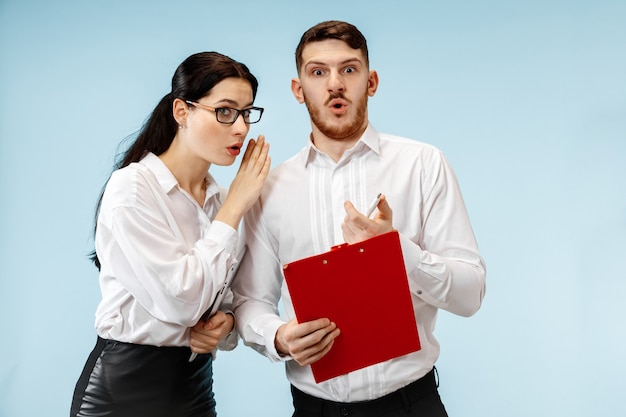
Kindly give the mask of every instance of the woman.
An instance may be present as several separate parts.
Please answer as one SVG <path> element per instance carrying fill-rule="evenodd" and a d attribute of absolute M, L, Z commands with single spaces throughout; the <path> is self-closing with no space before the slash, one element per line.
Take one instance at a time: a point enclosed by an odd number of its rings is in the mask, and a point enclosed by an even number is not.
<path fill-rule="evenodd" d="M 190 355 L 191 351 L 199 353 L 212 351 L 221 340 L 220 347 L 226 349 L 235 347 L 237 336 L 232 333 L 234 321 L 224 304 L 205 322 L 200 320 L 216 299 L 219 303 L 230 278 L 229 273 L 240 261 L 238 226 L 243 215 L 257 199 L 270 168 L 269 147 L 262 135 L 249 141 L 239 169 L 226 195 L 208 172 L 210 165 L 232 165 L 242 149 L 251 124 L 260 120 L 263 108 L 253 107 L 258 82 L 245 65 L 213 51 L 190 55 L 177 69 L 172 80 L 172 90 L 159 103 L 109 179 L 99 202 L 96 221 L 94 261 L 99 268 L 102 299 L 96 313 L 97 343 L 76 386 L 70 416 L 215 416 L 215 402 L 212 387 L 212 354 Z M 190 335 L 196 333 L 190 352 Z"/>

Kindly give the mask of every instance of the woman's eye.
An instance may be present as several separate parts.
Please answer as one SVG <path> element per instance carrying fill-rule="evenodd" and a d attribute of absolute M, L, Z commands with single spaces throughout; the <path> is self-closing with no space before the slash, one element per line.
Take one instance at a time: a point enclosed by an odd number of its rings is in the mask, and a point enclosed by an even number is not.
<path fill-rule="evenodd" d="M 232 109 L 228 108 L 218 108 L 217 111 L 222 115 L 226 116 L 230 116 L 232 113 Z"/>

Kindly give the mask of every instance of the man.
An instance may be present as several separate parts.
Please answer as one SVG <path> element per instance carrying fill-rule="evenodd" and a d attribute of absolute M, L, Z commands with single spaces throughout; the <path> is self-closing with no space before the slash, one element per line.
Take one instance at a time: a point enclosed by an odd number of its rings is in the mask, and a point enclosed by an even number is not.
<path fill-rule="evenodd" d="M 369 68 L 366 40 L 356 27 L 345 22 L 331 21 L 318 24 L 304 33 L 296 50 L 297 78 L 293 79 L 291 87 L 297 102 L 306 104 L 311 120 L 312 131 L 306 148 L 273 170 L 268 177 L 262 196 L 246 217 L 244 227 L 248 252 L 233 283 L 235 313 L 237 328 L 245 342 L 272 360 L 285 362 L 294 400 L 295 416 L 357 415 L 362 416 L 395 415 L 396 410 L 404 415 L 447 416 L 438 394 L 434 366 L 440 348 L 433 334 L 438 308 L 463 316 L 471 316 L 480 308 L 485 289 L 485 265 L 479 253 L 455 175 L 440 151 L 427 144 L 377 132 L 368 121 L 368 98 L 374 96 L 378 86 L 378 74 Z M 361 241 L 393 230 L 399 232 L 422 350 L 316 384 L 309 365 L 324 356 L 342 331 L 326 317 L 298 324 L 282 272 L 283 264 L 327 251 L 334 245 Z M 368 203 L 379 193 L 384 195 L 372 220 L 364 214 Z M 385 329 L 376 328 L 365 343 L 385 343 Z M 278 305 L 282 295 L 287 322 L 279 316 Z M 370 304 L 377 300 L 361 300 Z"/>

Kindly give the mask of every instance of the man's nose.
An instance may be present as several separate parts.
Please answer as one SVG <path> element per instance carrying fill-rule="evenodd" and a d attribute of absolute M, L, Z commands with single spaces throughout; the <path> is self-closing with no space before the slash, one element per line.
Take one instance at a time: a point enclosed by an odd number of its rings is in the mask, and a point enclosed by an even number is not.
<path fill-rule="evenodd" d="M 335 71 L 331 71 L 331 72 L 329 77 L 328 86 L 329 91 L 343 91 L 345 87 L 344 81 L 343 78 L 339 72 Z"/>

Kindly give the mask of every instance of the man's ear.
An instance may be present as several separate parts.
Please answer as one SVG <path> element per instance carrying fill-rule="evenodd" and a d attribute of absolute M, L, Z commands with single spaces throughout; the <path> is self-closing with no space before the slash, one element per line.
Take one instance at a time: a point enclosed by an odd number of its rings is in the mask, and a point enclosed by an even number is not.
<path fill-rule="evenodd" d="M 176 98 L 173 103 L 173 116 L 179 126 L 186 127 L 187 123 L 187 117 L 189 110 L 189 106 L 184 101 L 179 98 Z"/>
<path fill-rule="evenodd" d="M 296 99 L 300 104 L 304 103 L 304 95 L 303 95 L 301 82 L 299 78 L 293 78 L 291 82 L 291 89 L 293 94 Z"/>
<path fill-rule="evenodd" d="M 375 70 L 371 70 L 369 74 L 368 81 L 368 96 L 373 97 L 375 94 L 377 90 L 379 84 L 379 80 L 377 72 Z"/>

